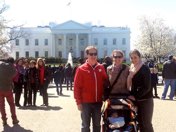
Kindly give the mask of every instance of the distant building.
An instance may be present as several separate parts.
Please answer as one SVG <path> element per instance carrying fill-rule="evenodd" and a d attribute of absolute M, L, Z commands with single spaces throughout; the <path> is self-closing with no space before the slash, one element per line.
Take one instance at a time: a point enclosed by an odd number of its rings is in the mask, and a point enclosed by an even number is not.
<path fill-rule="evenodd" d="M 20 30 L 28 34 L 28 36 L 24 38 L 20 38 L 15 40 L 11 42 L 13 46 L 13 51 L 12 55 L 14 58 L 23 57 L 53 57 L 68 58 L 68 53 L 71 52 L 73 57 L 76 58 L 80 57 L 84 58 L 84 49 L 89 45 L 93 45 L 97 47 L 98 51 L 98 58 L 103 58 L 103 57 L 111 54 L 111 53 L 114 49 L 118 49 L 122 50 L 127 58 L 129 60 L 128 56 L 130 49 L 130 29 L 126 27 L 116 27 L 94 26 L 90 26 L 78 23 L 74 21 L 70 20 L 61 24 L 49 26 L 42 27 L 40 26 L 32 28 L 21 28 Z"/>

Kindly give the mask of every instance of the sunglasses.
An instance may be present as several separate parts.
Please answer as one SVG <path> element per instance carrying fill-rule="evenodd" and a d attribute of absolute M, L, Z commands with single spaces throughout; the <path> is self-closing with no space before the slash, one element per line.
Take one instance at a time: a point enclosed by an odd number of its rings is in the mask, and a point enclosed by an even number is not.
<path fill-rule="evenodd" d="M 97 56 L 97 53 L 87 53 L 91 56 Z"/>
<path fill-rule="evenodd" d="M 124 56 L 113 56 L 113 58 L 117 59 L 118 57 L 119 59 L 123 57 Z"/>

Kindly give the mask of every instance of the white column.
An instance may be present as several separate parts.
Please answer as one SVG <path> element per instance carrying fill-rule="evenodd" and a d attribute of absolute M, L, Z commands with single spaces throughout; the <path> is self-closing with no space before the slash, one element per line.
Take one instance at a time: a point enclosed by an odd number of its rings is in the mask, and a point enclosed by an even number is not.
<path fill-rule="evenodd" d="M 79 57 L 80 56 L 79 53 L 79 39 L 78 38 L 79 34 L 76 34 L 76 56 L 74 57 Z"/>
<path fill-rule="evenodd" d="M 56 35 L 54 34 L 52 34 L 52 40 L 51 44 L 52 42 L 51 51 L 51 55 L 52 57 L 56 57 L 56 53 L 55 55 L 56 51 Z M 49 40 L 48 39 L 48 41 L 49 41 Z"/>
<path fill-rule="evenodd" d="M 66 34 L 64 34 L 63 37 L 64 38 L 63 41 L 63 58 L 67 58 L 66 45 Z"/>

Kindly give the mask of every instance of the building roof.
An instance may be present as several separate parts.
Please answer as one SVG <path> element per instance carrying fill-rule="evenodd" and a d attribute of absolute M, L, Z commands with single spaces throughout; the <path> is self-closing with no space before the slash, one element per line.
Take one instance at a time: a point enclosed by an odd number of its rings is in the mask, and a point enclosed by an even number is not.
<path fill-rule="evenodd" d="M 52 28 L 52 29 L 65 30 L 74 30 L 79 29 L 77 30 L 84 29 L 90 29 L 90 27 L 76 22 L 71 20 L 67 21 L 63 23 L 57 25 L 53 27 Z"/>

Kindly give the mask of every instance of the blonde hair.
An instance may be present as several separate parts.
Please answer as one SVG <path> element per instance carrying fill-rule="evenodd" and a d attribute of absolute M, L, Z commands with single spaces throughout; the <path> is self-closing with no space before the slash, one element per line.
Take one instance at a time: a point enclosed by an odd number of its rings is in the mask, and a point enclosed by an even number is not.
<path fill-rule="evenodd" d="M 43 59 L 42 58 L 38 58 L 37 60 L 36 67 L 37 68 L 41 67 L 39 65 L 39 61 L 41 60 L 43 64 L 44 67 L 45 65 L 45 63 Z"/>

